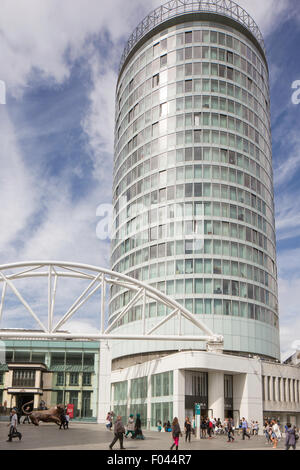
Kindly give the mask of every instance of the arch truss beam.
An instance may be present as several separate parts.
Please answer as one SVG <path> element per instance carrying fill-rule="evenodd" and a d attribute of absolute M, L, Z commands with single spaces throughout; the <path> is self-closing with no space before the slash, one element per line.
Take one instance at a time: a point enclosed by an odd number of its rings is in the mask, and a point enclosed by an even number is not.
<path fill-rule="evenodd" d="M 211 344 L 223 344 L 223 337 L 212 332 L 208 326 L 192 313 L 173 299 L 167 296 L 158 290 L 140 281 L 119 273 L 95 266 L 65 262 L 55 262 L 33 261 L 33 262 L 9 264 L 0 266 L 0 338 L 8 338 L 57 339 L 110 340 L 125 340 L 196 341 L 204 341 Z M 30 304 L 22 295 L 18 287 L 18 280 L 31 280 L 44 277 L 48 282 L 47 311 L 47 319 L 41 319 Z M 83 331 L 79 333 L 73 333 L 65 329 L 76 314 L 96 293 L 101 293 L 100 302 L 97 298 L 99 309 L 95 319 L 100 325 L 100 329 L 93 332 Z M 85 280 L 88 284 L 67 310 L 55 315 L 56 295 L 59 282 L 63 279 Z M 22 315 L 19 322 L 18 329 L 11 329 L 5 328 L 6 298 L 9 290 L 15 296 L 35 321 L 35 328 L 28 330 Z M 128 297 L 128 301 L 107 325 L 106 319 L 108 310 L 109 298 L 108 287 L 115 286 L 131 293 Z M 134 334 L 122 334 L 117 328 L 122 322 L 130 310 L 138 305 L 141 309 L 140 330 Z M 172 311 L 155 324 L 147 325 L 146 305 L 150 302 L 160 304 Z M 159 334 L 159 329 L 171 321 L 176 330 L 175 334 Z M 183 320 L 193 325 L 193 334 L 183 334 Z M 34 292 L 33 287 L 30 294 L 32 299 Z"/>

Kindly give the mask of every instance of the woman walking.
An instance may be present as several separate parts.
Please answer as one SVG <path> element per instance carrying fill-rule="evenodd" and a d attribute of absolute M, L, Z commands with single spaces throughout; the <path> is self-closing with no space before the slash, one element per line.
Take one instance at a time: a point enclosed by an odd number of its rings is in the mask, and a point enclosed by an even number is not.
<path fill-rule="evenodd" d="M 172 437 L 174 442 L 170 448 L 170 450 L 173 450 L 173 447 L 176 446 L 176 450 L 178 450 L 179 440 L 179 436 L 183 435 L 181 433 L 181 431 L 177 416 L 175 417 L 172 423 Z"/>
<path fill-rule="evenodd" d="M 125 438 L 127 438 L 130 432 L 131 434 L 132 439 L 134 435 L 134 429 L 135 427 L 133 414 L 130 414 L 129 418 L 128 419 L 127 427 L 127 431 L 125 435 Z"/>
<path fill-rule="evenodd" d="M 272 431 L 272 437 L 271 439 L 273 443 L 273 449 L 276 449 L 279 441 L 281 437 L 281 434 L 280 429 L 276 420 L 273 420 Z"/>
<path fill-rule="evenodd" d="M 207 426 L 205 418 L 201 418 L 201 422 L 200 426 L 201 432 L 201 439 L 206 439 L 206 434 Z"/>
<path fill-rule="evenodd" d="M 188 439 L 190 443 L 191 442 L 191 438 L 192 426 L 190 421 L 188 417 L 187 417 L 185 421 L 185 422 L 184 426 L 186 435 L 185 440 L 186 443 L 187 441 Z"/>
<path fill-rule="evenodd" d="M 108 412 L 106 419 L 106 429 L 110 431 L 112 430 L 112 417 L 110 412 Z"/>
<path fill-rule="evenodd" d="M 286 450 L 289 450 L 291 446 L 294 449 L 292 450 L 296 450 L 296 431 L 295 427 L 291 427 L 293 426 L 289 423 L 287 424 L 286 439 Z"/>
<path fill-rule="evenodd" d="M 134 435 L 131 437 L 134 438 L 144 440 L 143 431 L 142 433 L 141 424 L 140 414 L 138 413 L 136 416 L 136 420 L 134 430 Z"/>

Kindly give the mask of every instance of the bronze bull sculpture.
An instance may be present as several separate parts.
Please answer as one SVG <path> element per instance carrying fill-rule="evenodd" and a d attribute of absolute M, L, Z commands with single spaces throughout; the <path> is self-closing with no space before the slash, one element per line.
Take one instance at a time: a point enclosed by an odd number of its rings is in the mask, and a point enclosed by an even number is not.
<path fill-rule="evenodd" d="M 22 406 L 22 412 L 29 417 L 31 421 L 34 425 L 38 426 L 40 421 L 45 422 L 47 423 L 52 422 L 56 423 L 57 425 L 61 425 L 61 417 L 64 413 L 64 406 L 62 405 L 57 405 L 47 410 L 43 410 L 28 412 L 24 410 L 24 407 L 34 402 L 30 401 Z"/>

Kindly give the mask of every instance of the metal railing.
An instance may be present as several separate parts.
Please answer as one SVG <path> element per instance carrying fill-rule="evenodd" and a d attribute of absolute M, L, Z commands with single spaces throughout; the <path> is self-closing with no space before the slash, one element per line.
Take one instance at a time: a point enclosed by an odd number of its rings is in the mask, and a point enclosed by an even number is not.
<path fill-rule="evenodd" d="M 250 31 L 265 52 L 265 46 L 262 34 L 258 26 L 251 16 L 240 6 L 231 0 L 172 0 L 157 8 L 141 21 L 129 38 L 121 58 L 119 72 L 120 72 L 128 56 L 134 47 L 149 31 L 168 20 L 175 17 L 191 13 L 204 12 L 215 14 L 219 14 L 230 18 L 238 22 Z"/>

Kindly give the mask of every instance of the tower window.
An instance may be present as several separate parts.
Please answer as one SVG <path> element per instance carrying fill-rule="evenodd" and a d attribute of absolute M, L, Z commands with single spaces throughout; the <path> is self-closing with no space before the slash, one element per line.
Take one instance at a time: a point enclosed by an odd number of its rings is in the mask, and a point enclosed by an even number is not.
<path fill-rule="evenodd" d="M 159 74 L 157 74 L 153 76 L 152 81 L 152 86 L 153 88 L 158 86 L 159 84 Z"/>
<path fill-rule="evenodd" d="M 186 32 L 185 35 L 185 41 L 186 45 L 188 43 L 192 43 L 193 39 L 192 34 L 192 32 Z"/>
<path fill-rule="evenodd" d="M 167 54 L 166 54 L 160 57 L 160 66 L 162 67 L 167 65 Z"/>

